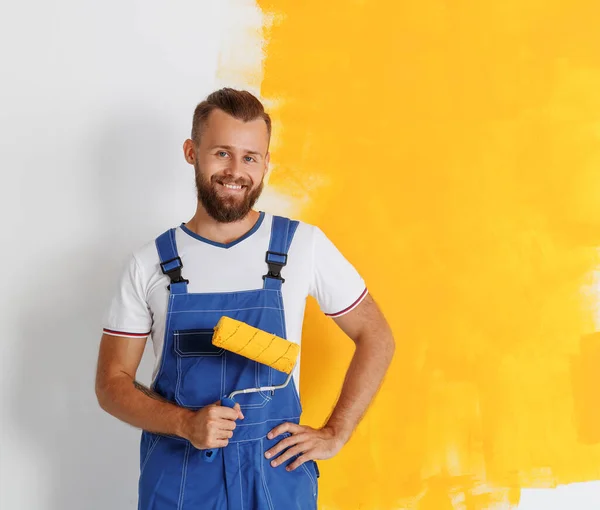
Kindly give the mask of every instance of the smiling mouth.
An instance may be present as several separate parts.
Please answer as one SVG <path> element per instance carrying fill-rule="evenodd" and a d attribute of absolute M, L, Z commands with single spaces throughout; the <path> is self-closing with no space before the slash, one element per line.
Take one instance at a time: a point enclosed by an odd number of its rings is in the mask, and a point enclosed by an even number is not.
<path fill-rule="evenodd" d="M 228 183 L 223 183 L 218 181 L 218 184 L 227 189 L 235 191 L 240 191 L 247 187 L 248 186 L 243 185 Z"/>

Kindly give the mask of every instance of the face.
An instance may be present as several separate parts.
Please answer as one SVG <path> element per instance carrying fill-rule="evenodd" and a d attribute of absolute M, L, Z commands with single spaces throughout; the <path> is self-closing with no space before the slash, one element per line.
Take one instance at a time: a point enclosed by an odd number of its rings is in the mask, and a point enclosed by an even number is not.
<path fill-rule="evenodd" d="M 184 151 L 188 162 L 194 164 L 198 199 L 208 214 L 218 222 L 227 223 L 238 221 L 244 218 L 250 211 L 262 192 L 264 177 L 268 168 L 269 157 L 268 150 L 269 139 L 266 124 L 262 119 L 246 122 L 236 119 L 218 109 L 212 111 L 200 135 L 200 145 L 195 149 L 192 140 L 185 140 Z"/>

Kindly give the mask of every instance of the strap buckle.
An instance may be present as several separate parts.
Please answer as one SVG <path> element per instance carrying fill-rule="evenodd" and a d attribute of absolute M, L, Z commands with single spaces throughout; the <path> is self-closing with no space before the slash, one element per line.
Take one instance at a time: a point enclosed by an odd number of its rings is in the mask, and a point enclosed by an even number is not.
<path fill-rule="evenodd" d="M 182 272 L 183 264 L 180 257 L 178 256 L 174 258 L 160 264 L 162 272 L 168 276 L 171 280 L 171 284 L 176 283 L 189 283 L 189 280 L 183 278 L 181 272 Z M 167 289 L 170 290 L 171 285 L 167 285 Z M 172 264 L 175 262 L 177 264 Z"/>
<path fill-rule="evenodd" d="M 267 250 L 265 260 L 268 266 L 268 273 L 262 277 L 264 281 L 267 278 L 271 278 L 279 280 L 283 283 L 285 279 L 281 277 L 280 273 L 282 268 L 287 264 L 287 254 L 283 253 L 268 251 Z"/>

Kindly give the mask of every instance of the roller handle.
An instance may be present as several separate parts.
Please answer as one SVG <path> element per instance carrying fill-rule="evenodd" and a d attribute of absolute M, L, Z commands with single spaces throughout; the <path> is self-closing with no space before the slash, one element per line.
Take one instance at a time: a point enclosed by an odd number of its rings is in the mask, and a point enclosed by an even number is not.
<path fill-rule="evenodd" d="M 212 462 L 216 458 L 218 450 L 219 449 L 216 448 L 204 450 L 204 460 L 207 462 Z M 221 398 L 221 405 L 227 407 L 234 408 L 236 402 L 232 399 L 227 397 Z"/>

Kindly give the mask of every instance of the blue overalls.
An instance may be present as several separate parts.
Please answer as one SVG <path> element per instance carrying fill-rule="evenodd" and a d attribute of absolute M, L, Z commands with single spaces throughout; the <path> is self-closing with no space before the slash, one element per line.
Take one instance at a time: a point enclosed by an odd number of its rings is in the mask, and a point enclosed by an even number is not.
<path fill-rule="evenodd" d="M 235 397 L 246 418 L 236 421 L 237 427 L 227 447 L 216 450 L 216 456 L 212 462 L 207 462 L 203 451 L 197 449 L 188 441 L 178 437 L 142 432 L 140 453 L 139 510 L 301 510 L 316 509 L 318 468 L 311 460 L 290 473 L 284 469 L 296 457 L 274 469 L 263 454 L 286 436 L 268 440 L 265 434 L 282 422 L 299 422 L 302 408 L 293 379 L 287 387 L 274 392 L 241 394 Z M 287 253 L 299 223 L 274 215 L 270 243 L 267 253 L 263 288 L 247 291 L 219 293 L 187 293 L 187 281 L 181 275 L 182 263 L 177 251 L 174 228 L 157 237 L 156 244 L 163 272 L 171 278 L 164 345 L 161 364 L 153 384 L 154 391 L 178 405 L 195 410 L 217 401 L 237 389 L 283 384 L 286 374 L 212 345 L 213 328 L 222 316 L 228 316 L 284 338 L 286 334 L 281 288 L 284 281 L 279 272 L 287 261 Z"/>

